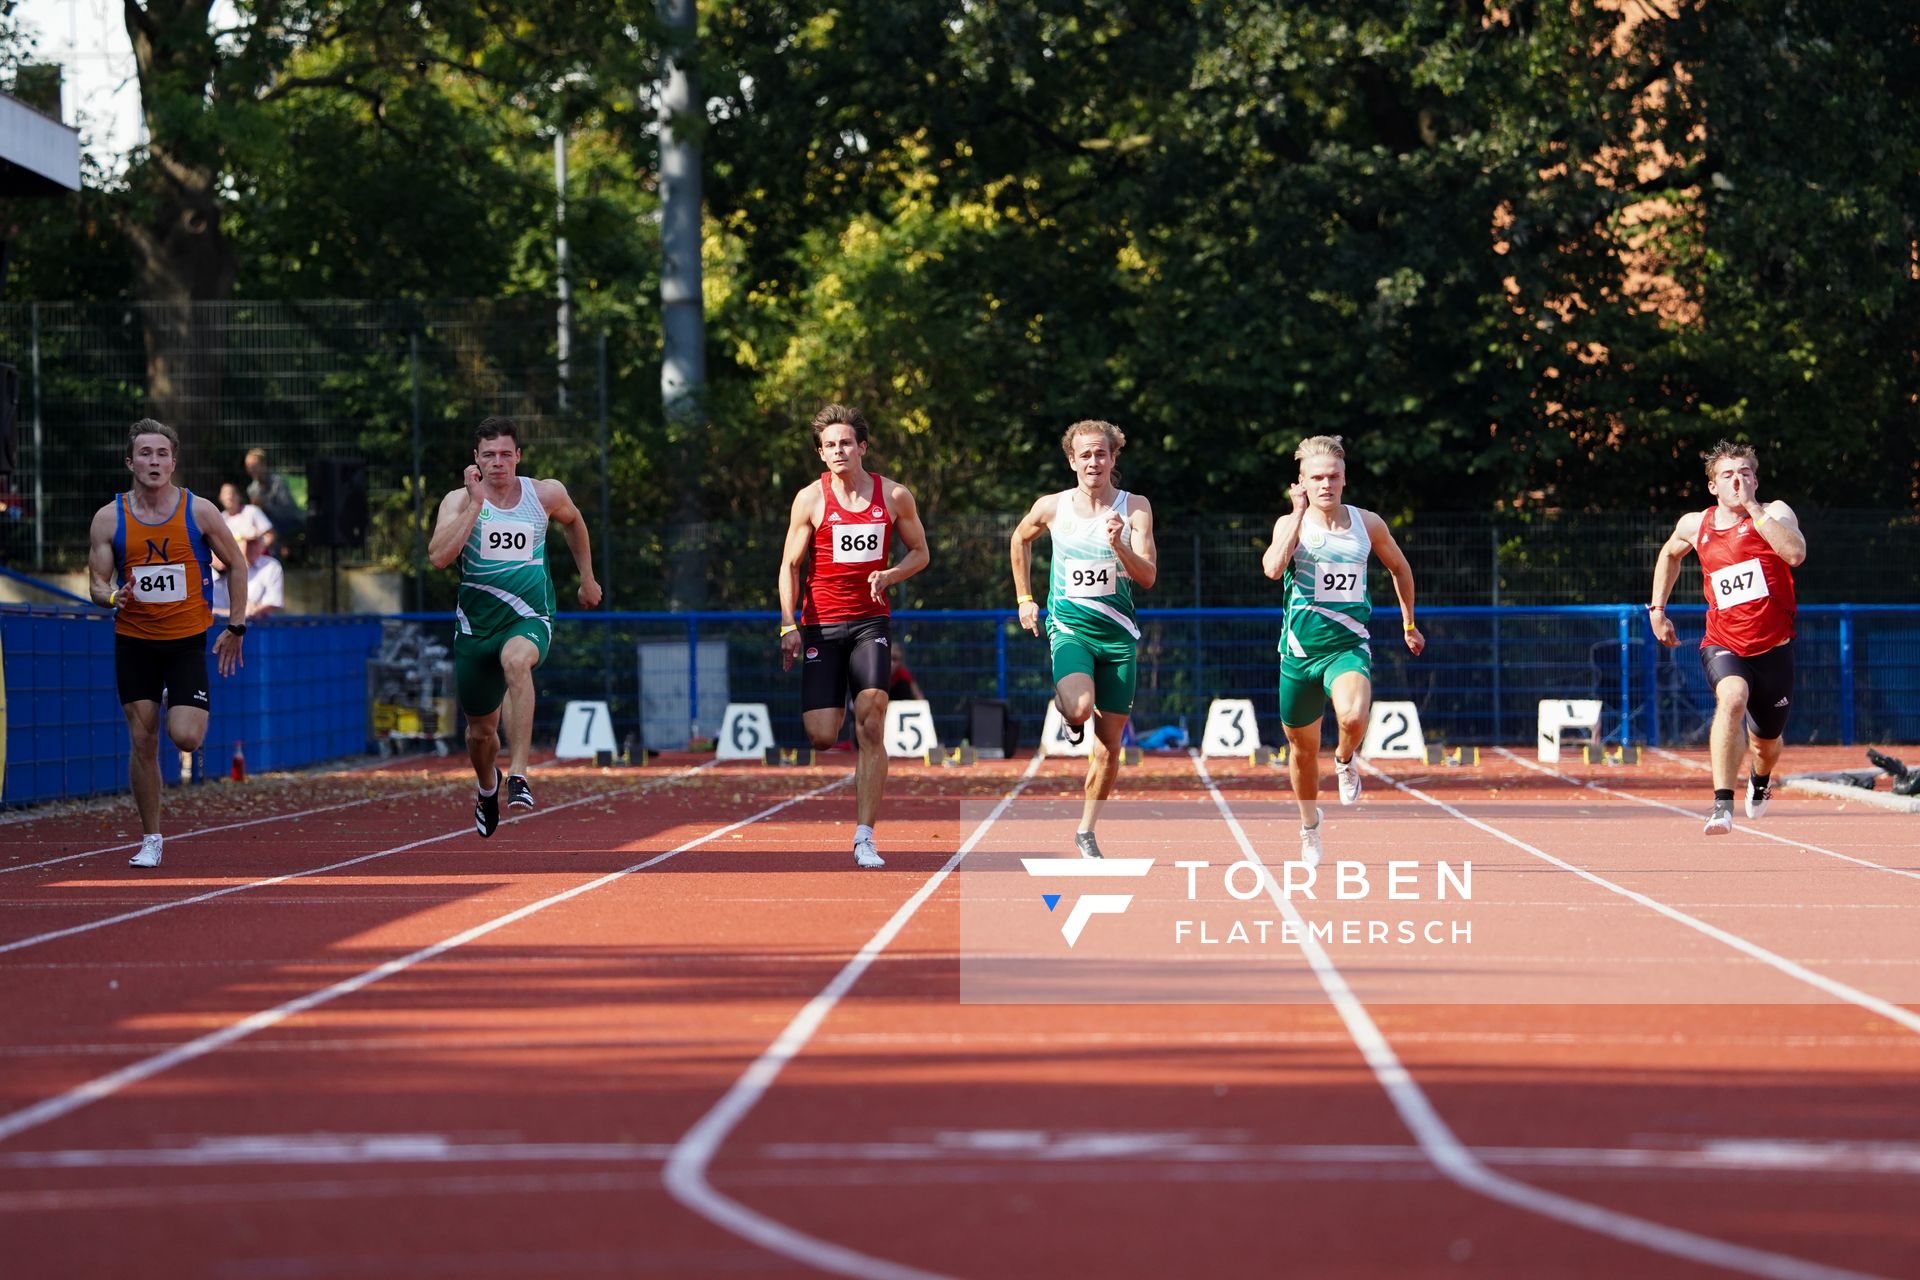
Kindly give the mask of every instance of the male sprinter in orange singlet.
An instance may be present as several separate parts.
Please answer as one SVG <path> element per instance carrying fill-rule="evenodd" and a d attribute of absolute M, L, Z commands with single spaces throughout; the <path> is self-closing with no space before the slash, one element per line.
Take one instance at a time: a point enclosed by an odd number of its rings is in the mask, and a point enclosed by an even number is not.
<path fill-rule="evenodd" d="M 1718 500 L 1713 508 L 1681 517 L 1656 561 L 1648 613 L 1655 636 L 1664 645 L 1676 648 L 1680 640 L 1664 609 L 1687 551 L 1698 552 L 1708 609 L 1700 656 L 1717 701 L 1709 739 L 1715 801 L 1703 833 L 1718 836 L 1732 831 L 1732 801 L 1741 751 L 1738 725 L 1743 716 L 1752 759 L 1744 812 L 1751 820 L 1762 817 L 1771 799 L 1772 771 L 1781 753 L 1793 686 L 1793 641 L 1796 603 L 1792 569 L 1804 562 L 1807 544 L 1791 508 L 1782 501 L 1757 502 L 1757 457 L 1752 447 L 1721 441 L 1704 455 L 1709 490 Z"/>
<path fill-rule="evenodd" d="M 780 636 L 783 670 L 804 657 L 802 680 L 803 725 L 815 749 L 830 748 L 839 737 L 849 690 L 853 693 L 857 743 L 855 861 L 862 868 L 883 867 L 872 833 L 884 792 L 888 762 L 883 740 L 891 667 L 887 589 L 923 570 L 929 561 L 925 532 L 908 488 L 864 469 L 870 427 L 860 411 L 831 403 L 817 413 L 810 427 L 826 470 L 793 501 L 778 585 L 782 615 Z M 906 552 L 897 564 L 887 567 L 895 535 Z"/>
<path fill-rule="evenodd" d="M 89 590 L 94 603 L 115 609 L 115 662 L 118 691 L 130 734 L 130 782 L 143 833 L 141 849 L 129 860 L 132 866 L 149 868 L 161 865 L 159 733 L 161 703 L 167 703 L 166 730 L 179 750 L 196 751 L 204 741 L 211 709 L 205 635 L 213 623 L 209 550 L 228 566 L 233 614 L 212 648 L 223 678 L 239 667 L 247 617 L 247 563 L 218 506 L 172 483 L 181 444 L 174 428 L 144 418 L 129 427 L 126 456 L 133 487 L 97 512 L 90 527 Z"/>

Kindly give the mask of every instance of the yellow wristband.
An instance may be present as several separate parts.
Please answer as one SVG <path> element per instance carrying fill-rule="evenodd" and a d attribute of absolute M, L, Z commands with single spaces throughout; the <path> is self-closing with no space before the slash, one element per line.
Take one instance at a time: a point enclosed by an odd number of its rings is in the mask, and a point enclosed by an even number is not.
<path fill-rule="evenodd" d="M 1405 622 L 1403 625 L 1403 633 L 1410 633 L 1416 629 L 1415 623 L 1411 622 Z"/>
<path fill-rule="evenodd" d="M 795 624 L 783 624 L 780 629 L 780 637 L 784 638 L 785 635 L 796 631 L 800 628 Z"/>
<path fill-rule="evenodd" d="M 1029 594 L 1019 596 L 1016 602 L 1017 605 L 1034 602 L 1035 597 Z"/>
<path fill-rule="evenodd" d="M 117 607 L 118 585 L 110 589 L 109 596 L 105 606 L 112 609 Z"/>
<path fill-rule="evenodd" d="M 1754 529 L 1758 531 L 1769 518 L 1766 512 L 1764 511 L 1755 516 L 1752 521 Z"/>

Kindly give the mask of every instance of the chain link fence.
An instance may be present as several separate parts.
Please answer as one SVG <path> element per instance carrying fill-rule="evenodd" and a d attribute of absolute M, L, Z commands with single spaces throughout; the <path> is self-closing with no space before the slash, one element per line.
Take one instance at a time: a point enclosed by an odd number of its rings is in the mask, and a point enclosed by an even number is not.
<path fill-rule="evenodd" d="M 487 413 L 510 414 L 522 424 L 533 472 L 565 479 L 588 518 L 609 609 L 766 608 L 773 603 L 783 524 L 644 524 L 646 497 L 621 490 L 618 478 L 653 462 L 612 455 L 607 441 L 646 439 L 659 427 L 652 353 L 603 334 L 574 334 L 565 362 L 552 301 L 204 303 L 182 316 L 156 307 L 34 303 L 0 305 L 0 359 L 19 368 L 19 468 L 0 497 L 0 566 L 34 575 L 83 569 L 91 514 L 128 483 L 123 461 L 126 426 L 150 412 L 182 429 L 181 482 L 213 498 L 224 481 L 245 485 L 244 455 L 260 447 L 300 493 L 313 459 L 349 455 L 368 462 L 370 525 L 366 547 L 341 551 L 340 565 L 385 567 L 404 578 L 401 598 L 417 609 L 451 608 L 453 580 L 424 566 L 427 523 L 469 459 L 470 428 Z M 1422 604 L 1539 606 L 1643 600 L 1656 554 L 1680 511 L 1659 513 L 1427 514 L 1388 517 L 1412 565 Z M 1141 602 L 1153 608 L 1258 608 L 1279 598 L 1258 567 L 1274 516 L 1204 512 L 1206 487 L 1197 479 L 1192 493 L 1154 493 L 1161 578 Z M 1920 514 L 1820 510 L 1798 500 L 1811 555 L 1795 578 L 1808 603 L 1907 603 L 1920 597 Z M 950 514 L 926 508 L 933 565 L 899 592 L 899 605 L 920 608 L 1003 607 L 1012 597 L 1006 544 L 1019 514 Z M 324 562 L 326 554 L 295 539 L 283 552 L 291 566 Z M 572 565 L 564 554 L 553 556 L 561 601 L 573 600 Z M 1689 557 L 1674 599 L 1699 599 L 1698 571 Z M 1373 598 L 1391 601 L 1391 582 L 1376 565 Z M 727 459 L 711 458 L 709 483 L 726 483 Z M 609 385 L 608 367 L 627 371 L 622 385 Z M 1036 545 L 1036 571 L 1045 571 L 1045 540 Z M 1035 476 L 1035 494 L 1059 477 Z"/>

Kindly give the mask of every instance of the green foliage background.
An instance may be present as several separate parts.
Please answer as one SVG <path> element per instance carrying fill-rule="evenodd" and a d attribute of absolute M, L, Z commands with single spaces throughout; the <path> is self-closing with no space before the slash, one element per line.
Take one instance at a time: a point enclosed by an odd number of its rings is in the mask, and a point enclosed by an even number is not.
<path fill-rule="evenodd" d="M 1701 501 L 1698 450 L 1723 435 L 1761 445 L 1768 490 L 1806 507 L 1911 508 L 1920 496 L 1920 111 L 1920 29 L 1899 3 L 1474 4 L 1439 0 L 894 0 L 886 4 L 705 0 L 696 63 L 704 96 L 710 426 L 692 435 L 670 431 L 659 415 L 654 104 L 661 38 L 653 8 L 627 0 L 542 13 L 345 0 L 241 1 L 241 31 L 217 37 L 191 2 L 148 0 L 156 69 L 142 80 L 153 147 L 69 203 L 18 206 L 9 301 L 140 301 L 139 239 L 181 171 L 210 174 L 235 299 L 540 299 L 554 294 L 552 129 L 565 124 L 572 172 L 566 227 L 581 328 L 609 335 L 613 499 L 621 524 L 665 522 L 690 489 L 711 521 L 775 522 L 815 468 L 804 423 L 824 399 L 859 403 L 878 427 L 873 464 L 909 479 L 930 515 L 1012 511 L 1065 480 L 1055 441 L 1071 420 L 1104 416 L 1129 431 L 1123 474 L 1167 513 L 1273 510 L 1300 436 L 1345 435 L 1357 499 L 1384 511 L 1677 511 Z M 360 430 L 369 449 L 404 453 L 399 417 L 369 408 Z M 16 31 L 0 25 L 8 60 L 31 57 Z M 343 407 L 380 398 L 339 387 Z"/>

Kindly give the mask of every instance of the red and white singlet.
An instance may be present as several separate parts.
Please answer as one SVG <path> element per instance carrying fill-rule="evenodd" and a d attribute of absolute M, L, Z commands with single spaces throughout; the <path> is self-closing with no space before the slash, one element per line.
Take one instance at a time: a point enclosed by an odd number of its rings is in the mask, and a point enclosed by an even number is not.
<path fill-rule="evenodd" d="M 1716 508 L 1709 508 L 1702 518 L 1696 541 L 1708 611 L 1702 645 L 1718 645 L 1742 657 L 1753 657 L 1790 641 L 1794 635 L 1796 600 L 1791 569 L 1745 516 L 1728 528 L 1714 528 Z"/>
<path fill-rule="evenodd" d="M 872 490 L 868 507 L 851 512 L 836 501 L 830 472 L 823 472 L 820 481 L 824 496 L 824 513 L 814 532 L 812 562 L 804 588 L 800 622 L 809 625 L 833 624 L 890 615 L 887 599 L 873 600 L 868 585 L 869 574 L 889 566 L 892 517 L 884 499 L 884 478 L 871 474 Z"/>

